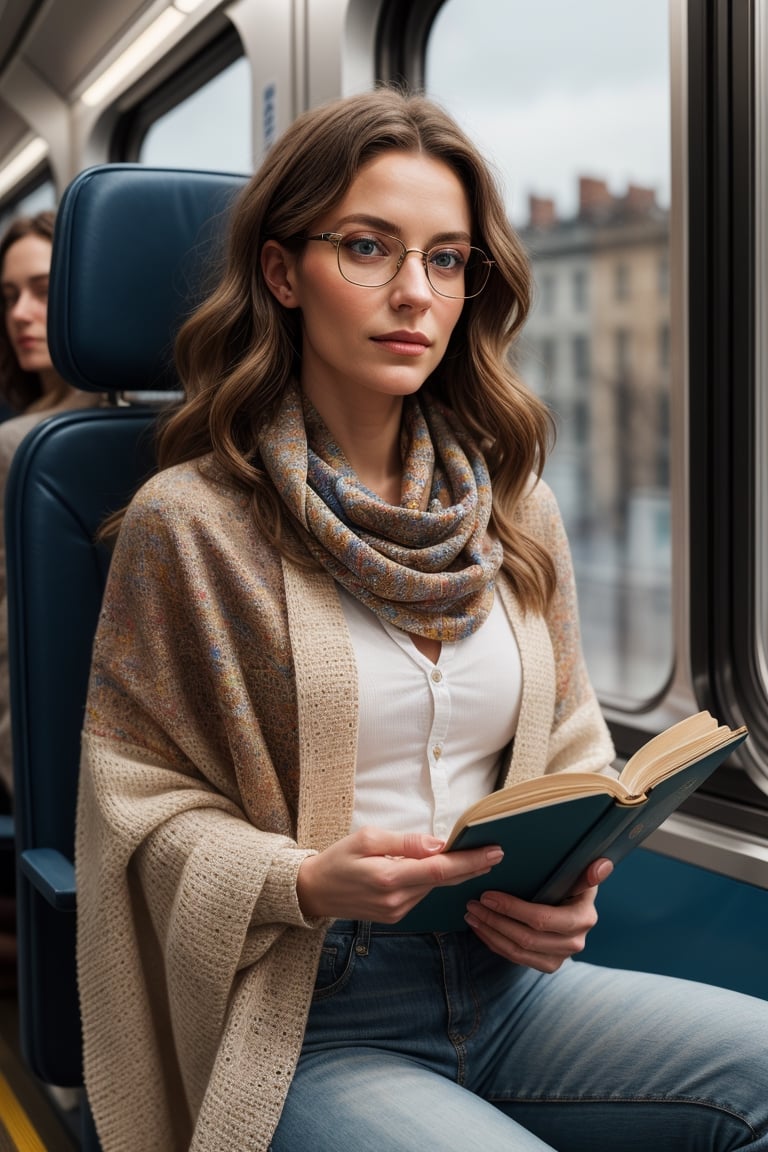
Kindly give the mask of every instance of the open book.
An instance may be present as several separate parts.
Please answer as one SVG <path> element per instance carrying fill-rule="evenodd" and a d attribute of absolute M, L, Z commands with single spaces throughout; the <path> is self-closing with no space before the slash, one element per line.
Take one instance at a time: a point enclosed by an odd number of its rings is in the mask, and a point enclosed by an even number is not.
<path fill-rule="evenodd" d="M 704 710 L 676 724 L 651 739 L 628 760 L 618 779 L 596 773 L 564 772 L 528 780 L 494 792 L 471 806 L 456 823 L 447 844 L 447 850 L 499 844 L 505 851 L 504 859 L 487 874 L 454 886 L 436 887 L 397 924 L 409 931 L 454 931 L 465 927 L 466 902 L 490 890 L 508 892 L 527 900 L 550 904 L 559 904 L 592 861 L 605 856 L 616 864 L 656 829 L 727 757 L 748 735 L 745 726 L 733 730 L 720 724 Z"/>

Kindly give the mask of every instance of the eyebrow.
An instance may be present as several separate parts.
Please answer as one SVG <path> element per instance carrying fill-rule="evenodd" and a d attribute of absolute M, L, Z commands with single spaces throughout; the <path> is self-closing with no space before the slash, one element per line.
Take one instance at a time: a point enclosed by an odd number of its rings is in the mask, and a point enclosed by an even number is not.
<path fill-rule="evenodd" d="M 348 224 L 361 224 L 384 232 L 402 239 L 402 228 L 391 221 L 375 216 L 364 214 L 351 214 L 338 220 L 337 227 L 339 229 Z M 432 236 L 429 248 L 440 243 L 463 240 L 471 243 L 471 235 L 463 229 L 454 231 L 437 233 Z"/>
<path fill-rule="evenodd" d="M 39 286 L 50 281 L 50 273 L 42 273 L 28 278 L 27 283 L 33 286 Z M 0 285 L 2 289 L 19 287 L 18 286 L 17 282 L 12 280 L 4 280 Z"/>

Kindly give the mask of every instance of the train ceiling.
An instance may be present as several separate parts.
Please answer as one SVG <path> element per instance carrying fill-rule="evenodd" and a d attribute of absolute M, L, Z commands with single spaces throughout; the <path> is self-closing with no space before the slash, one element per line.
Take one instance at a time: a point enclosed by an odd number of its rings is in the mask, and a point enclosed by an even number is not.
<path fill-rule="evenodd" d="M 14 69 L 27 67 L 60 99 L 70 100 L 101 60 L 145 11 L 156 6 L 156 0 L 0 0 L 0 159 L 17 146 L 34 126 L 26 123 L 2 96 L 3 82 Z"/>

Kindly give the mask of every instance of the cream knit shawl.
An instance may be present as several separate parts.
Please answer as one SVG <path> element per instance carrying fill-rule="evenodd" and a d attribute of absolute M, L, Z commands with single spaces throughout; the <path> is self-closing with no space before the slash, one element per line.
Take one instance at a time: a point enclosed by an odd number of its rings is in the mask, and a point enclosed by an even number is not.
<path fill-rule="evenodd" d="M 246 498 L 219 481 L 209 462 L 169 468 L 144 486 L 128 511 L 114 556 L 96 641 L 84 734 L 77 831 L 78 953 L 86 1084 L 104 1152 L 255 1152 L 268 1149 L 299 1053 L 326 923 L 306 922 L 298 907 L 294 883 L 301 860 L 346 834 L 352 812 L 357 726 L 356 664 L 333 580 L 286 564 L 256 535 Z M 570 559 L 557 508 L 545 484 L 539 483 L 526 500 L 520 517 L 551 548 L 558 566 L 559 587 L 547 619 L 521 613 L 504 579 L 498 585 L 519 644 L 523 668 L 523 700 L 507 781 L 565 769 L 603 770 L 614 754 L 581 659 Z"/>

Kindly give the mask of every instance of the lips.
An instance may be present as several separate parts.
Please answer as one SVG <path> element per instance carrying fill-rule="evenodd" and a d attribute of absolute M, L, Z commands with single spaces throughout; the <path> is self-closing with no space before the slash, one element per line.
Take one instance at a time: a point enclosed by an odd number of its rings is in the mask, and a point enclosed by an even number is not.
<path fill-rule="evenodd" d="M 399 330 L 371 338 L 374 342 L 395 353 L 412 356 L 421 354 L 427 351 L 431 344 L 428 338 L 422 333 L 405 330 Z"/>
<path fill-rule="evenodd" d="M 410 343 L 429 346 L 430 342 L 428 338 L 419 331 L 398 330 L 376 337 L 372 338 L 378 342 L 393 342 Z"/>

